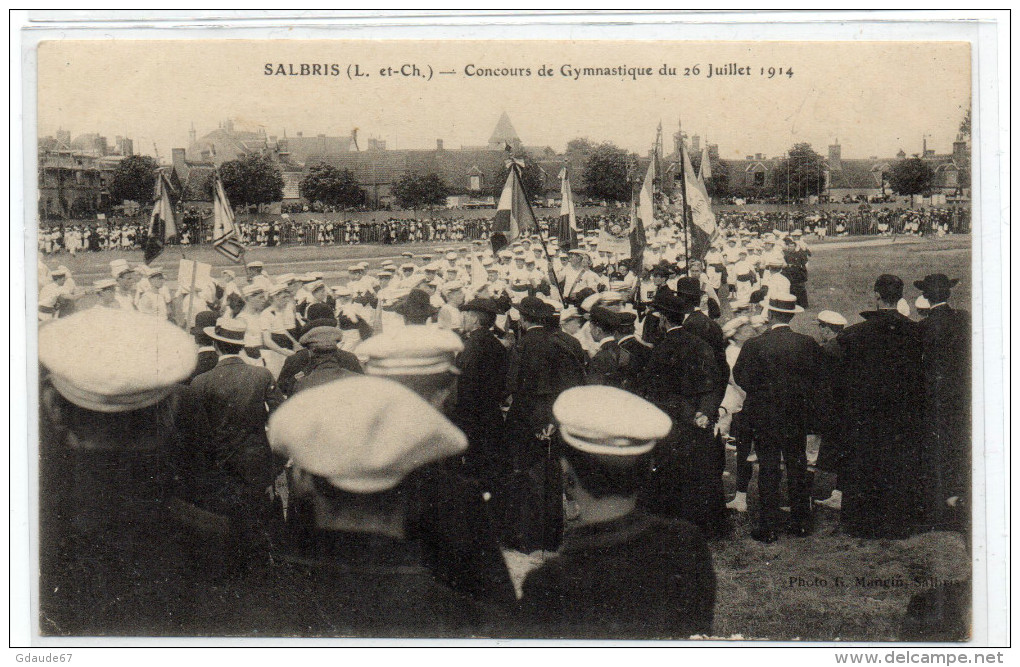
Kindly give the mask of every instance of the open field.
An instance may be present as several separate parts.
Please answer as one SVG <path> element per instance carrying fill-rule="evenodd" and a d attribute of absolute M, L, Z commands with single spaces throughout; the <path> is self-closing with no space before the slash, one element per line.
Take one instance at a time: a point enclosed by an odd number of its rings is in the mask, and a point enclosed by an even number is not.
<path fill-rule="evenodd" d="M 840 533 L 837 513 L 822 508 L 815 513 L 815 534 L 805 539 L 782 537 L 779 542 L 765 546 L 748 538 L 756 508 L 756 476 L 751 483 L 748 514 L 735 515 L 735 536 L 712 543 L 718 582 L 714 636 L 816 641 L 895 641 L 910 597 L 925 589 L 918 581 L 961 580 L 969 576 L 970 562 L 960 534 L 934 533 L 903 541 L 855 539 Z M 809 310 L 794 320 L 795 330 L 815 334 L 814 315 L 825 308 L 842 312 L 852 324 L 861 320 L 858 313 L 874 307 L 872 287 L 876 275 L 893 272 L 906 282 L 906 297 L 912 304 L 918 293 L 911 283 L 928 273 L 941 272 L 962 280 L 953 293 L 953 305 L 971 310 L 970 236 L 954 236 L 940 239 L 858 237 L 833 240 L 815 245 L 809 267 Z M 271 274 L 295 271 L 323 270 L 332 278 L 350 261 L 364 259 L 375 266 L 384 258 L 399 257 L 400 252 L 433 252 L 439 244 L 389 246 L 252 248 L 248 257 L 265 261 Z M 81 287 L 108 273 L 108 261 L 120 257 L 141 262 L 141 252 L 83 253 L 74 258 L 65 255 L 49 260 L 48 265 L 67 264 Z M 229 264 L 209 247 L 186 250 L 188 256 L 225 269 Z M 174 268 L 181 255 L 176 249 L 165 252 L 154 264 Z M 815 481 L 814 496 L 827 498 L 832 484 L 821 475 Z M 728 456 L 727 492 L 733 494 L 735 460 Z M 903 586 L 871 584 L 875 580 L 904 582 Z"/>

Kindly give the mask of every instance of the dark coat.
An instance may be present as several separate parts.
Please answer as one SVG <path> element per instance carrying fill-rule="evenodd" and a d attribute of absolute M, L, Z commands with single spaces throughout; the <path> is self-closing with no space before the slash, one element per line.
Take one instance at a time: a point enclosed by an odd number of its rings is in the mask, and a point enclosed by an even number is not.
<path fill-rule="evenodd" d="M 294 376 L 292 395 L 306 389 L 326 384 L 335 380 L 362 373 L 360 363 L 353 354 L 339 350 L 322 354 L 312 354 L 306 366 Z"/>
<path fill-rule="evenodd" d="M 614 340 L 607 340 L 599 349 L 590 362 L 587 375 L 587 383 L 593 385 L 604 385 L 622 388 L 629 376 L 630 353 L 625 350 Z"/>
<path fill-rule="evenodd" d="M 223 619 L 225 634 L 313 637 L 440 637 L 471 636 L 478 632 L 483 621 L 482 607 L 438 581 L 423 563 L 423 547 L 418 540 L 404 541 L 364 532 L 315 531 L 301 551 L 281 556 L 281 562 L 262 585 L 246 587 L 241 591 L 243 596 Z"/>
<path fill-rule="evenodd" d="M 289 396 L 296 392 L 294 388 L 297 374 L 307 367 L 312 355 L 310 350 L 303 348 L 286 358 L 278 378 L 278 384 L 284 395 Z M 346 369 L 352 373 L 362 374 L 363 370 L 357 358 L 353 353 L 338 349 L 335 357 L 340 368 Z"/>
<path fill-rule="evenodd" d="M 714 360 L 719 372 L 718 383 L 719 390 L 717 395 L 718 401 L 711 413 L 706 413 L 714 422 L 718 413 L 718 408 L 722 401 L 728 383 L 730 371 L 726 355 L 726 349 L 728 345 L 720 325 L 699 310 L 695 310 L 686 317 L 682 325 L 682 329 L 706 342 L 712 348 Z"/>
<path fill-rule="evenodd" d="M 923 415 L 923 392 L 919 330 L 916 324 L 892 309 L 861 313 L 866 320 L 843 331 L 836 339 L 843 350 L 843 373 L 845 377 L 846 445 L 840 485 L 843 492 L 841 523 L 848 533 L 865 537 L 906 537 L 916 526 L 921 514 L 917 502 L 917 470 L 919 451 L 919 429 Z"/>
<path fill-rule="evenodd" d="M 224 486 L 239 485 L 263 490 L 272 483 L 281 468 L 273 460 L 265 430 L 269 414 L 283 402 L 284 398 L 268 369 L 247 364 L 238 357 L 221 358 L 215 368 L 195 378 L 185 396 L 183 414 L 188 416 L 181 424 L 186 428 L 194 457 L 192 473 L 200 494 L 210 493 L 221 497 Z"/>
<path fill-rule="evenodd" d="M 734 380 L 747 393 L 742 411 L 755 431 L 767 431 L 787 433 L 806 433 L 817 429 L 818 418 L 826 404 L 822 372 L 824 360 L 820 346 L 809 336 L 792 331 L 789 326 L 780 326 L 748 340 L 744 344 L 733 369 Z"/>
<path fill-rule="evenodd" d="M 651 354 L 652 346 L 643 343 L 633 335 L 622 337 L 618 343 L 621 348 L 629 353 L 630 359 L 627 369 L 627 376 L 625 388 L 629 389 L 635 385 L 637 379 L 643 370 Z"/>
<path fill-rule="evenodd" d="M 456 360 L 460 372 L 457 384 L 457 397 L 452 420 L 467 436 L 470 448 L 466 456 L 478 465 L 477 471 L 482 477 L 512 468 L 512 462 L 508 461 L 502 436 L 504 421 L 500 406 L 506 395 L 506 379 L 508 368 L 508 353 L 505 347 L 490 330 L 479 328 L 469 333 L 466 337 L 464 349 Z"/>
<path fill-rule="evenodd" d="M 642 506 L 652 513 L 691 521 L 711 536 L 728 532 L 729 524 L 725 509 L 721 475 L 718 470 L 718 453 L 712 428 L 698 428 L 694 423 L 697 412 L 713 418 L 718 407 L 720 372 L 716 365 L 711 347 L 701 339 L 677 326 L 664 333 L 661 341 L 655 347 L 634 388 L 635 393 L 642 395 L 669 415 L 673 421 L 673 428 L 667 437 L 659 441 L 653 451 L 654 471 L 641 498 Z"/>
<path fill-rule="evenodd" d="M 575 528 L 566 534 L 560 554 L 529 574 L 524 583 L 521 620 L 524 628 L 519 634 L 530 637 L 602 639 L 684 639 L 694 634 L 711 633 L 716 585 L 710 550 L 698 530 L 689 523 L 653 517 L 638 511 L 619 519 Z"/>
<path fill-rule="evenodd" d="M 969 496 L 971 459 L 971 327 L 969 313 L 943 305 L 932 309 L 926 318 L 919 323 L 925 406 L 925 448 L 922 453 L 925 488 L 931 491 L 929 518 L 933 523 L 946 523 L 944 499 L 954 496 Z"/>
<path fill-rule="evenodd" d="M 189 378 L 189 382 L 199 375 L 212 369 L 217 365 L 219 356 L 215 349 L 201 350 L 198 354 L 196 367 Z"/>

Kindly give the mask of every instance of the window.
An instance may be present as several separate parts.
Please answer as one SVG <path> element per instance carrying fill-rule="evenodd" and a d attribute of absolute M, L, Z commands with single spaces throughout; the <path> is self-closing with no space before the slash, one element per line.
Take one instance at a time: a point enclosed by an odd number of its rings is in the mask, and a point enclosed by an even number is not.
<path fill-rule="evenodd" d="M 760 187 L 765 186 L 765 172 L 759 171 L 754 173 L 754 185 Z"/>
<path fill-rule="evenodd" d="M 470 190 L 477 192 L 481 190 L 481 179 L 479 175 L 470 175 Z"/>

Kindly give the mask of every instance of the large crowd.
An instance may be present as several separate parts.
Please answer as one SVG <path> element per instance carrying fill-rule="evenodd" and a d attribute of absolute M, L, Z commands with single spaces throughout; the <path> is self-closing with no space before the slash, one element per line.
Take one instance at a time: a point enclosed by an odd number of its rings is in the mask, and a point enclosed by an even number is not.
<path fill-rule="evenodd" d="M 242 241 L 250 246 L 318 245 L 325 246 L 487 240 L 491 230 L 491 219 L 454 216 L 360 220 L 337 218 L 298 218 L 287 213 L 271 218 L 238 216 L 236 225 Z M 759 232 L 800 230 L 818 238 L 853 235 L 903 235 L 936 236 L 969 232 L 969 211 L 955 208 L 927 208 L 911 209 L 886 207 L 856 211 L 833 211 L 822 209 L 791 212 L 727 211 L 719 213 L 720 219 L 730 226 L 743 226 Z M 39 230 L 38 250 L 46 255 L 117 249 L 139 249 L 145 246 L 147 219 L 132 218 L 51 226 Z M 211 243 L 211 211 L 189 209 L 180 213 L 178 243 L 184 245 Z M 586 232 L 602 228 L 626 217 L 618 214 L 579 216 L 577 225 Z M 556 218 L 542 217 L 539 222 L 546 228 L 555 229 Z"/>
<path fill-rule="evenodd" d="M 916 299 L 898 275 L 875 276 L 873 305 L 858 325 L 831 309 L 819 312 L 815 338 L 789 327 L 807 305 L 811 251 L 802 228 L 777 232 L 768 215 L 726 216 L 722 233 L 703 259 L 685 260 L 681 235 L 669 228 L 651 231 L 641 265 L 598 250 L 597 233 L 582 235 L 574 249 L 523 237 L 495 251 L 480 240 L 436 255 L 410 253 L 371 272 L 364 262 L 347 264 L 338 280 L 319 273 L 270 275 L 259 261 L 171 291 L 160 270 L 115 259 L 110 276 L 92 284 L 99 303 L 79 311 L 80 290 L 65 268 L 40 271 L 41 453 L 41 625 L 44 634 L 224 634 L 228 635 L 681 638 L 711 633 L 716 590 L 709 541 L 734 539 L 733 515 L 748 511 L 747 490 L 757 461 L 759 508 L 750 537 L 755 540 L 810 539 L 818 512 L 838 512 L 843 532 L 864 539 L 897 539 L 932 530 L 968 531 L 970 318 L 949 304 L 955 281 L 941 274 L 911 277 Z M 727 454 L 736 457 L 737 493 L 728 499 L 723 484 Z M 812 473 L 833 478 L 833 495 L 812 500 Z M 808 459 L 808 436 L 821 438 L 817 459 Z"/>

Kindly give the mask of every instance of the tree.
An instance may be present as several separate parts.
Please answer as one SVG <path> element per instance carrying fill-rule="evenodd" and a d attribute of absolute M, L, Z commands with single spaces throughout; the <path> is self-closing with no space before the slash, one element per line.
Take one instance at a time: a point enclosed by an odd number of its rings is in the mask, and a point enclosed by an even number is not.
<path fill-rule="evenodd" d="M 971 137 L 971 110 L 968 108 L 963 119 L 960 124 L 959 129 L 960 134 L 967 138 Z"/>
<path fill-rule="evenodd" d="M 522 184 L 527 195 L 533 198 L 541 197 L 545 192 L 545 183 L 544 173 L 532 156 L 523 150 L 513 152 L 513 157 L 518 160 L 524 162 L 524 167 L 522 171 Z M 509 173 L 505 161 L 490 181 L 494 197 L 498 201 L 506 182 Z"/>
<path fill-rule="evenodd" d="M 710 197 L 715 198 L 724 198 L 732 195 L 729 186 L 730 170 L 727 164 L 716 159 L 710 161 L 711 176 L 705 181 L 706 189 Z M 700 171 L 702 155 L 691 155 L 692 165 L 696 170 Z"/>
<path fill-rule="evenodd" d="M 266 153 L 248 153 L 235 160 L 224 162 L 219 170 L 224 189 L 232 205 L 245 208 L 282 201 L 283 193 L 283 177 L 278 167 Z"/>
<path fill-rule="evenodd" d="M 569 154 L 589 155 L 596 147 L 586 136 L 582 138 L 576 138 L 569 141 L 566 146 L 566 153 Z"/>
<path fill-rule="evenodd" d="M 631 197 L 631 186 L 628 180 L 628 170 L 630 159 L 627 152 L 611 143 L 605 142 L 595 147 L 586 160 L 583 175 L 583 187 L 585 195 L 590 199 L 620 202 L 629 201 Z"/>
<path fill-rule="evenodd" d="M 400 208 L 416 210 L 422 208 L 431 208 L 445 203 L 449 189 L 440 176 L 433 172 L 424 175 L 410 172 L 404 174 L 393 188 L 393 194 Z"/>
<path fill-rule="evenodd" d="M 365 191 L 359 185 L 353 173 L 348 169 L 341 169 L 325 163 L 321 163 L 310 168 L 299 184 L 299 191 L 302 197 L 312 203 L 318 202 L 325 205 L 343 208 L 351 208 L 363 206 L 367 196 Z"/>
<path fill-rule="evenodd" d="M 820 194 L 825 185 L 824 170 L 824 159 L 807 143 L 797 143 L 789 151 L 787 157 L 779 162 L 773 170 L 772 189 L 774 194 L 785 199 L 797 199 Z"/>
<path fill-rule="evenodd" d="M 145 155 L 133 155 L 125 158 L 119 163 L 111 178 L 109 189 L 111 200 L 119 204 L 125 200 L 129 200 L 142 204 L 149 204 L 155 197 L 155 185 L 159 167 L 155 159 Z"/>
<path fill-rule="evenodd" d="M 916 156 L 911 158 L 901 160 L 891 167 L 888 177 L 892 190 L 899 195 L 913 195 L 918 194 L 925 195 L 929 193 L 934 179 L 934 170 L 923 160 Z"/>

